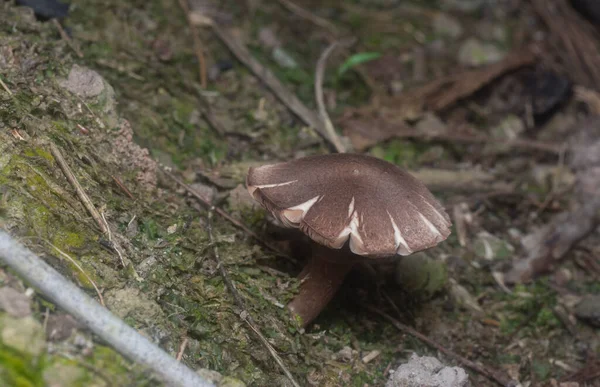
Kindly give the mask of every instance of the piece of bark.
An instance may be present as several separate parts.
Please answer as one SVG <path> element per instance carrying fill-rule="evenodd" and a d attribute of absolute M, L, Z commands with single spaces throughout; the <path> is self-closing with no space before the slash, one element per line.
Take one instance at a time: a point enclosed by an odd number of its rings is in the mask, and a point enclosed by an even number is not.
<path fill-rule="evenodd" d="M 600 222 L 600 196 L 596 193 L 600 192 L 600 117 L 592 117 L 580 125 L 580 129 L 573 137 L 569 145 L 569 165 L 573 170 L 576 176 L 575 188 L 572 209 L 558 215 L 548 224 L 524 238 L 525 257 L 517 261 L 504 275 L 504 282 L 509 283 L 527 282 L 538 276 L 552 271 L 575 245 L 595 230 Z"/>

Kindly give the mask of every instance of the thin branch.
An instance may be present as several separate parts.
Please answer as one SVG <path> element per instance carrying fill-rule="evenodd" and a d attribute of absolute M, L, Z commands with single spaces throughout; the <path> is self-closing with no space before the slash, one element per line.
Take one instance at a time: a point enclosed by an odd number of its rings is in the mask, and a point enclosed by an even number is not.
<path fill-rule="evenodd" d="M 1 77 L 0 78 L 0 87 L 1 85 L 3 89 L 11 96 L 14 94 L 12 92 L 3 81 Z"/>
<path fill-rule="evenodd" d="M 99 300 L 102 306 L 105 306 L 104 300 L 101 292 L 94 281 L 91 278 L 75 260 L 56 246 L 46 239 L 40 238 L 42 240 L 53 248 L 62 256 L 72 263 L 85 277 L 93 286 L 99 298 Z"/>
<path fill-rule="evenodd" d="M 168 385 L 184 387 L 207 387 L 213 385 L 171 356 L 106 309 L 29 250 L 14 240 L 5 232 L 0 229 L 0 262 L 7 265 L 32 286 L 36 288 L 46 298 L 77 319 L 103 340 L 108 343 L 118 352 L 144 367 L 148 367 L 159 376 Z"/>
<path fill-rule="evenodd" d="M 127 195 L 130 199 L 135 200 L 134 196 L 132 194 L 128 189 L 116 176 L 110 175 L 115 182 Z"/>
<path fill-rule="evenodd" d="M 84 56 L 80 49 L 76 46 L 72 40 L 66 32 L 58 20 L 54 18 L 55 19 L 52 19 L 53 24 L 56 26 L 61 37 L 77 55 L 79 58 L 83 58 Z"/>
<path fill-rule="evenodd" d="M 463 357 L 444 347 L 416 330 L 400 322 L 388 314 L 377 308 L 369 305 L 363 304 L 363 307 L 387 320 L 396 328 L 402 332 L 407 333 L 448 356 L 455 359 L 460 363 L 478 373 L 502 386 L 517 386 L 516 382 L 507 378 L 502 375 L 499 375 L 497 371 L 488 369 L 475 363 L 474 362 Z"/>
<path fill-rule="evenodd" d="M 288 0 L 277 0 L 280 4 L 294 14 L 312 23 L 329 31 L 333 35 L 337 35 L 338 31 L 337 27 L 327 20 L 318 16 Z"/>
<path fill-rule="evenodd" d="M 95 220 L 101 231 L 105 234 L 108 232 L 107 228 L 101 216 L 81 186 L 58 148 L 54 143 L 50 143 L 50 150 L 67 179 L 76 191 L 77 195 L 94 220 Z"/>
<path fill-rule="evenodd" d="M 207 210 L 214 208 L 214 212 L 215 212 L 248 235 L 273 252 L 282 257 L 294 261 L 290 257 L 279 249 L 267 242 L 257 234 L 251 230 L 241 222 L 233 217 L 223 210 L 214 206 L 200 195 L 193 189 L 170 172 L 163 168 L 161 170 L 170 178 L 185 189 L 190 194 L 196 198 Z"/>
<path fill-rule="evenodd" d="M 184 337 L 182 342 L 179 348 L 179 350 L 177 354 L 176 359 L 178 362 L 181 361 L 182 358 L 188 343 L 188 337 Z"/>
<path fill-rule="evenodd" d="M 315 79 L 315 96 L 320 116 L 323 122 L 324 130 L 327 135 L 329 140 L 334 146 L 338 153 L 345 153 L 345 148 L 336 132 L 328 114 L 324 103 L 323 88 L 323 81 L 326 64 L 328 57 L 339 44 L 339 42 L 334 42 L 322 53 L 317 63 Z"/>
<path fill-rule="evenodd" d="M 270 353 L 272 357 L 290 381 L 294 387 L 300 387 L 275 350 L 272 346 L 258 329 L 254 320 L 246 308 L 244 302 L 237 291 L 226 270 L 220 259 L 217 245 L 214 241 L 212 229 L 212 215 L 218 208 L 211 206 L 208 213 L 208 219 L 207 226 L 210 242 L 213 247 L 213 255 L 222 278 L 232 296 L 240 311 L 239 317 L 247 323 Z"/>
<path fill-rule="evenodd" d="M 330 142 L 330 139 L 319 116 L 298 99 L 275 75 L 271 70 L 264 66 L 256 59 L 251 54 L 246 47 L 240 44 L 238 40 L 234 37 L 226 30 L 213 22 L 211 26 L 214 32 L 236 57 L 241 62 L 251 70 L 273 93 L 276 97 L 307 125 L 315 129 L 326 141 Z"/>
<path fill-rule="evenodd" d="M 199 64 L 199 73 L 201 85 L 203 89 L 207 89 L 207 76 L 206 63 L 203 49 L 203 45 L 200 37 L 199 32 L 195 25 L 190 18 L 190 11 L 189 6 L 186 0 L 178 0 L 180 6 L 184 13 L 189 27 L 192 33 L 192 37 L 193 41 L 195 54 L 198 60 Z"/>

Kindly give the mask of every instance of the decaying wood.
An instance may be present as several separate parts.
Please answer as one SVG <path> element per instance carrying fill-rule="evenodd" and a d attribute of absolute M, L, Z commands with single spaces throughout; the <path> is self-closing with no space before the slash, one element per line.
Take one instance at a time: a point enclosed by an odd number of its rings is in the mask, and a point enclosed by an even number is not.
<path fill-rule="evenodd" d="M 441 141 L 468 144 L 487 144 L 498 143 L 499 140 L 486 135 L 470 134 L 466 132 L 477 132 L 473 129 L 465 126 L 461 128 L 451 128 L 444 132 L 426 133 L 421 132 L 401 119 L 389 117 L 393 114 L 380 114 L 376 117 L 362 116 L 359 112 L 358 117 L 354 116 L 343 119 L 339 124 L 344 127 L 344 132 L 349 138 L 354 148 L 358 151 L 364 150 L 381 142 L 396 138 L 410 138 L 431 141 Z M 528 139 L 515 138 L 508 140 L 503 140 L 502 144 L 497 148 L 499 153 L 513 149 L 526 149 L 556 154 L 561 152 L 562 147 L 558 144 Z"/>
<path fill-rule="evenodd" d="M 451 74 L 409 91 L 398 96 L 380 101 L 382 107 L 403 109 L 410 119 L 418 115 L 427 110 L 437 111 L 445 109 L 456 102 L 469 96 L 502 75 L 509 72 L 535 63 L 536 58 L 532 51 L 529 47 L 514 51 L 501 61 L 483 68 Z"/>
<path fill-rule="evenodd" d="M 504 282 L 509 283 L 527 282 L 542 274 L 552 271 L 575 245 L 596 229 L 600 223 L 600 175 L 600 118 L 593 117 L 580 125 L 581 129 L 572 139 L 569 147 L 570 155 L 569 165 L 575 173 L 576 179 L 572 210 L 558 215 L 549 223 L 524 239 L 523 243 L 526 251 L 525 257 L 517 261 L 509 271 L 504 274 Z"/>
<path fill-rule="evenodd" d="M 564 72 L 577 84 L 600 91 L 600 33 L 586 20 L 575 11 L 567 0 L 530 0 L 536 12 L 548 27 L 556 41 L 556 47 L 552 50 L 554 55 L 544 55 L 550 58 L 555 57 L 560 60 Z"/>

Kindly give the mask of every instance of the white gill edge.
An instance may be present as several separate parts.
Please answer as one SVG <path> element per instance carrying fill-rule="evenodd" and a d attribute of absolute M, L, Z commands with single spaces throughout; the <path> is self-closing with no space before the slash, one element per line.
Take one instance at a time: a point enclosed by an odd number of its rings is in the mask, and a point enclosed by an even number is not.
<path fill-rule="evenodd" d="M 409 255 L 413 252 L 408 245 L 406 241 L 403 237 L 400 231 L 391 214 L 386 210 L 391 222 L 394 231 L 394 235 L 395 247 L 397 254 L 404 255 Z"/>
<path fill-rule="evenodd" d="M 355 200 L 354 196 L 353 196 L 349 205 L 348 210 L 348 217 L 352 216 L 352 215 L 354 211 L 355 204 Z"/>
<path fill-rule="evenodd" d="M 354 209 L 353 212 L 349 215 L 350 221 L 333 242 L 332 245 L 335 248 L 341 248 L 349 238 L 350 240 L 350 248 L 353 253 L 361 255 L 365 253 L 364 248 L 364 244 L 362 239 L 357 229 L 360 227 L 359 215 Z M 350 207 L 352 207 L 354 202 L 354 198 L 351 203 Z"/>
<path fill-rule="evenodd" d="M 421 213 L 419 211 L 418 214 L 421 219 L 432 233 L 438 236 L 443 239 L 443 237 L 440 231 Z"/>
<path fill-rule="evenodd" d="M 246 188 L 252 196 L 254 194 L 255 189 L 271 188 L 289 185 L 297 182 L 299 180 L 292 180 L 294 181 L 290 181 L 281 183 L 270 184 L 258 185 L 250 185 Z"/>
<path fill-rule="evenodd" d="M 408 201 L 407 203 L 413 207 L 415 212 L 416 212 L 426 226 L 434 235 L 438 236 L 443 239 L 444 239 L 441 233 L 438 228 L 429 221 L 419 210 L 417 206 L 412 203 L 412 202 Z"/>
<path fill-rule="evenodd" d="M 322 197 L 320 196 L 315 196 L 307 201 L 295 206 L 286 209 L 282 211 L 282 217 L 283 217 L 292 224 L 295 225 L 299 224 L 303 219 L 312 206 Z"/>
<path fill-rule="evenodd" d="M 443 224 L 450 225 L 448 221 L 435 207 L 423 196 L 419 194 L 418 194 L 423 200 L 425 204 L 427 204 L 440 219 L 442 220 Z"/>

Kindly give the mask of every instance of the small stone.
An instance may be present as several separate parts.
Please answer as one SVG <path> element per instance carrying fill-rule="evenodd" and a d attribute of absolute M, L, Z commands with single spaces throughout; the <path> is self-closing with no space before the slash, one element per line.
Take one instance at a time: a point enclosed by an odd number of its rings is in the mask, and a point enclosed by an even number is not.
<path fill-rule="evenodd" d="M 177 232 L 178 226 L 177 224 L 173 224 L 167 228 L 167 234 L 171 235 Z"/>
<path fill-rule="evenodd" d="M 75 64 L 70 71 L 67 79 L 59 82 L 60 86 L 77 95 L 83 98 L 89 98 L 97 96 L 101 94 L 105 87 L 103 78 L 95 71 Z"/>
<path fill-rule="evenodd" d="M 489 43 L 484 43 L 474 38 L 470 38 L 463 43 L 459 49 L 457 61 L 462 65 L 466 66 L 477 67 L 498 62 L 503 59 L 506 53 L 501 50 L 493 44 Z"/>
<path fill-rule="evenodd" d="M 72 334 L 74 330 L 79 329 L 83 327 L 80 323 L 71 316 L 67 314 L 63 313 L 57 313 L 49 316 L 46 326 L 46 335 L 48 340 L 53 341 L 62 341 L 68 339 Z"/>
<path fill-rule="evenodd" d="M 466 371 L 459 367 L 449 367 L 445 366 L 437 359 L 433 357 L 423 357 L 413 354 L 408 363 L 400 365 L 390 377 L 385 386 L 388 387 L 469 387 L 470 383 Z"/>
<path fill-rule="evenodd" d="M 416 130 L 420 133 L 425 134 L 432 136 L 443 134 L 448 132 L 447 126 L 437 115 L 430 113 L 426 113 L 423 117 L 415 126 Z"/>
<path fill-rule="evenodd" d="M 198 182 L 190 185 L 190 186 L 193 190 L 195 192 L 200 196 L 206 201 L 211 204 L 217 193 L 216 189 L 214 187 L 206 185 L 207 184 L 198 183 Z"/>
<path fill-rule="evenodd" d="M 269 49 L 273 49 L 282 45 L 280 40 L 271 27 L 262 27 L 259 31 L 258 35 L 258 39 L 261 44 L 265 47 Z"/>
<path fill-rule="evenodd" d="M 590 295 L 583 298 L 580 303 L 577 304 L 574 311 L 577 318 L 595 327 L 600 328 L 600 295 Z"/>
<path fill-rule="evenodd" d="M 337 360 L 345 362 L 350 362 L 354 357 L 358 355 L 357 351 L 348 346 L 345 346 L 333 356 Z"/>
<path fill-rule="evenodd" d="M 39 322 L 31 317 L 27 317 L 19 319 L 7 316 L 3 316 L 0 320 L 1 339 L 4 344 L 17 350 L 35 356 L 40 355 L 44 350 L 46 346 L 43 327 Z"/>
<path fill-rule="evenodd" d="M 25 317 L 31 315 L 30 299 L 24 294 L 10 287 L 7 286 L 0 288 L 0 309 L 5 311 L 10 315 L 14 317 L 20 318 Z"/>
<path fill-rule="evenodd" d="M 441 36 L 445 37 L 446 36 L 455 39 L 459 37 L 463 34 L 463 29 L 459 21 L 455 18 L 447 14 L 443 13 L 438 13 L 433 20 L 433 27 L 435 34 Z"/>

